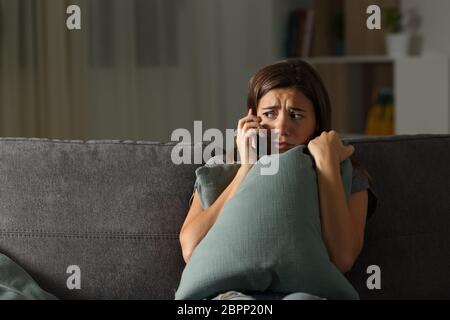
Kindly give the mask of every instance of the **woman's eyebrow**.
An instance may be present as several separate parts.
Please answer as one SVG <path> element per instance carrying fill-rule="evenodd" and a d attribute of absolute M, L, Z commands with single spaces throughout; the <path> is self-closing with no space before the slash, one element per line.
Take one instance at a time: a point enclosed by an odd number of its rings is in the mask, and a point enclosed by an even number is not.
<path fill-rule="evenodd" d="M 288 109 L 297 110 L 295 111 L 300 111 L 307 112 L 307 110 L 299 107 L 291 107 Z"/>
<path fill-rule="evenodd" d="M 289 109 L 298 111 L 307 112 L 307 110 L 299 107 L 289 107 Z M 274 109 L 280 109 L 280 107 L 278 106 L 267 106 L 265 107 L 260 108 L 265 110 L 265 109 L 269 110 Z"/>
<path fill-rule="evenodd" d="M 262 107 L 262 109 L 280 109 L 280 107 L 278 106 L 265 106 L 267 107 Z"/>

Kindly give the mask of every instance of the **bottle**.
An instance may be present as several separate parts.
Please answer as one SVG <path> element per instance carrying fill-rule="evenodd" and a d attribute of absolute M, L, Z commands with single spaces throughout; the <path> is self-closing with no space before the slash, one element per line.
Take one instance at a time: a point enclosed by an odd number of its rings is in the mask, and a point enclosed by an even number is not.
<path fill-rule="evenodd" d="M 366 135 L 373 135 L 377 136 L 382 135 L 392 135 L 394 131 L 393 128 L 393 113 L 394 115 L 393 96 L 392 89 L 388 88 L 382 88 L 377 91 L 379 92 L 375 91 L 374 96 L 375 104 L 371 106 L 368 112 L 366 127 Z"/>

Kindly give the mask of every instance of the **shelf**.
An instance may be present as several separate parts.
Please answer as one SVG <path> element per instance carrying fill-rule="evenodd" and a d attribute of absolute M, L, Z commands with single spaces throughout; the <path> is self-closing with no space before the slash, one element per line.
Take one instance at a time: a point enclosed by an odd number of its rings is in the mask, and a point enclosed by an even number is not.
<path fill-rule="evenodd" d="M 323 56 L 319 57 L 301 58 L 304 60 L 312 64 L 338 64 L 359 63 L 389 63 L 395 61 L 396 58 L 382 55 L 373 55 L 371 56 Z M 289 58 L 292 59 L 296 58 Z"/>
<path fill-rule="evenodd" d="M 328 56 L 306 57 L 296 57 L 284 58 L 284 60 L 292 60 L 301 59 L 308 62 L 312 64 L 346 64 L 381 63 L 392 63 L 402 61 L 420 62 L 421 61 L 435 61 L 437 60 L 442 61 L 442 59 L 447 59 L 449 55 L 441 54 L 425 54 L 427 55 L 422 55 L 399 57 L 391 57 L 382 55 L 360 56 Z"/>

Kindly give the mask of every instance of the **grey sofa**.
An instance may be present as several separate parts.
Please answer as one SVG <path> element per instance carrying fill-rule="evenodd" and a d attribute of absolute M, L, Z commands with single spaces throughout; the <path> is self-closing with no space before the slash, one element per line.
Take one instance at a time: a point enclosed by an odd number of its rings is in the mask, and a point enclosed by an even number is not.
<path fill-rule="evenodd" d="M 169 160 L 174 143 L 162 144 L 154 142 L 110 141 L 70 141 L 39 139 L 3 138 L 0 142 L 0 251 L 18 263 L 46 290 L 63 299 L 173 299 L 184 264 L 177 236 L 187 212 L 198 164 L 175 165 Z M 373 177 L 378 198 L 378 208 L 367 224 L 364 250 L 347 277 L 364 299 L 450 298 L 450 168 L 450 135 L 411 135 L 374 138 L 347 139 L 355 148 L 355 155 L 366 167 Z M 381 273 L 381 289 L 368 290 L 366 283 L 368 278 L 367 268 L 372 265 L 380 266 Z M 67 283 L 72 274 L 69 266 L 79 266 L 80 289 L 69 289 Z"/>

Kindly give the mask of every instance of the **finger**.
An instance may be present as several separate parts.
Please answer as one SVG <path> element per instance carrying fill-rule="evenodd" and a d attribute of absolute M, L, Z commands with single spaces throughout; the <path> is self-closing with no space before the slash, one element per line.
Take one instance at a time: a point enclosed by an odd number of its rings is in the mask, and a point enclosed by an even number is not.
<path fill-rule="evenodd" d="M 256 141 L 255 136 L 250 136 L 244 135 L 245 143 L 243 150 L 243 157 L 244 163 L 249 164 L 254 164 L 257 160 L 256 147 Z"/>
<path fill-rule="evenodd" d="M 238 129 L 242 129 L 243 125 L 245 122 L 245 118 L 241 118 L 238 122 L 238 126 L 237 127 Z"/>
<path fill-rule="evenodd" d="M 244 141 L 243 141 L 244 143 L 239 151 L 239 154 L 241 162 L 244 163 L 246 162 L 248 150 L 248 142 L 246 137 L 243 137 Z"/>
<path fill-rule="evenodd" d="M 261 126 L 260 127 L 258 131 L 258 133 L 260 137 L 264 138 L 268 137 L 267 129 Z"/>
<path fill-rule="evenodd" d="M 352 155 L 354 153 L 355 149 L 353 145 L 350 145 L 348 146 L 350 150 L 350 155 Z"/>
<path fill-rule="evenodd" d="M 243 163 L 248 164 L 252 163 L 252 159 L 254 158 L 253 153 L 254 153 L 252 148 L 251 145 L 251 137 L 244 137 L 245 141 L 245 144 L 243 152 L 241 161 L 243 161 Z"/>
<path fill-rule="evenodd" d="M 244 136 L 249 138 L 253 137 L 257 135 L 257 130 L 254 128 L 250 128 L 244 132 Z"/>
<path fill-rule="evenodd" d="M 256 128 L 254 129 L 260 128 L 260 126 L 258 122 L 253 121 L 251 122 L 247 122 L 244 124 L 242 129 L 245 131 L 251 128 Z"/>
<path fill-rule="evenodd" d="M 258 117 L 254 115 L 248 115 L 248 116 L 244 118 L 246 122 L 253 121 L 258 122 Z"/>
<path fill-rule="evenodd" d="M 344 152 L 344 159 L 346 159 L 351 156 L 354 152 L 354 148 L 353 145 L 347 145 L 346 147 L 345 145 Z"/>
<path fill-rule="evenodd" d="M 250 122 L 254 122 L 252 121 L 256 122 L 257 121 L 257 117 L 253 115 L 249 115 L 245 117 L 240 119 L 238 122 L 238 129 L 241 129 L 245 123 Z"/>
<path fill-rule="evenodd" d="M 247 116 L 246 116 L 242 118 L 238 121 L 238 129 L 242 128 L 244 123 L 248 121 L 248 119 L 252 114 L 251 115 L 252 111 L 252 110 L 250 107 L 248 110 Z"/>
<path fill-rule="evenodd" d="M 248 123 L 244 124 L 243 128 L 238 130 L 238 133 L 242 134 L 240 135 L 244 135 L 250 130 L 255 130 L 253 131 L 257 132 L 259 131 L 259 127 L 258 127 L 257 123 Z"/>
<path fill-rule="evenodd" d="M 255 135 L 251 137 L 251 147 L 254 149 L 258 148 L 257 147 L 257 139 L 256 135 Z"/>

